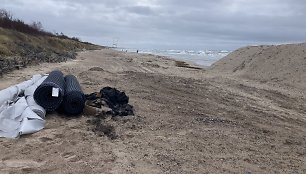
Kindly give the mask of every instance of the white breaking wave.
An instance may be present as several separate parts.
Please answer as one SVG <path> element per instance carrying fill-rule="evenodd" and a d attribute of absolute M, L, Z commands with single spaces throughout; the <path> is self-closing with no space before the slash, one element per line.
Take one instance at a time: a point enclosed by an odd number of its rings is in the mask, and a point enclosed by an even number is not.
<path fill-rule="evenodd" d="M 147 49 L 138 49 L 139 53 L 144 53 L 157 55 L 170 57 L 178 60 L 189 61 L 199 65 L 209 66 L 211 65 L 222 58 L 228 55 L 231 51 L 223 50 L 177 50 L 173 49 L 169 50 L 163 50 L 151 49 L 153 50 Z M 137 49 L 136 49 L 116 48 L 116 50 L 122 51 L 133 52 L 137 52 Z"/>

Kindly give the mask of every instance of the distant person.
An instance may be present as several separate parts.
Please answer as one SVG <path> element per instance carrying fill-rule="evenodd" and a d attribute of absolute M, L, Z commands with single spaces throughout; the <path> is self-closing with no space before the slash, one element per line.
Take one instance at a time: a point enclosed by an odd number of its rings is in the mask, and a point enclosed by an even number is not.
<path fill-rule="evenodd" d="M 140 50 L 135 51 L 138 53 L 139 51 Z"/>

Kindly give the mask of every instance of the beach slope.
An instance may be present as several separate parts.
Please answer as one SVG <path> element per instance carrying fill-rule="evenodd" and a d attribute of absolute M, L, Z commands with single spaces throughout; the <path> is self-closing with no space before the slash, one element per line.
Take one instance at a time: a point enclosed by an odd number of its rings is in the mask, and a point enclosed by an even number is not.
<path fill-rule="evenodd" d="M 66 74 L 70 73 L 77 76 L 84 91 L 88 93 L 97 91 L 106 86 L 114 87 L 124 91 L 130 98 L 130 102 L 135 108 L 135 116 L 102 120 L 104 124 L 114 126 L 118 139 L 111 139 L 106 136 L 94 134 L 91 122 L 94 116 L 83 116 L 76 118 L 68 118 L 55 113 L 47 115 L 47 124 L 45 129 L 37 133 L 21 137 L 16 140 L 0 139 L 0 173 L 155 173 L 306 173 L 306 100 L 303 91 L 293 86 L 289 88 L 281 83 L 277 86 L 271 86 L 267 83 L 263 83 L 262 79 L 270 80 L 269 72 L 274 73 L 270 68 L 258 66 L 256 71 L 259 75 L 249 79 L 244 77 L 255 71 L 254 60 L 244 58 L 252 54 L 259 54 L 258 48 L 249 47 L 240 50 L 241 55 L 235 52 L 214 65 L 212 69 L 200 69 L 164 57 L 151 55 L 120 52 L 109 49 L 82 52 L 78 54 L 77 59 L 61 63 L 43 63 L 38 66 L 30 66 L 22 70 L 16 70 L 5 75 L 1 78 L 0 89 L 24 80 L 37 73 L 45 73 L 54 69 L 59 69 Z M 290 68 L 296 68 L 300 71 L 300 64 L 294 56 L 296 52 L 290 52 L 291 58 Z M 280 54 L 285 47 L 264 47 L 263 55 L 270 50 L 277 50 Z M 271 58 L 264 61 L 277 62 L 275 52 L 271 52 Z M 245 65 L 233 72 L 233 68 L 239 66 L 245 60 Z M 236 73 L 242 76 L 229 76 Z M 264 76 L 264 70 L 268 75 Z M 284 58 L 283 62 L 289 61 Z M 230 58 L 234 61 L 226 60 Z M 285 64 L 283 68 L 289 66 Z"/>

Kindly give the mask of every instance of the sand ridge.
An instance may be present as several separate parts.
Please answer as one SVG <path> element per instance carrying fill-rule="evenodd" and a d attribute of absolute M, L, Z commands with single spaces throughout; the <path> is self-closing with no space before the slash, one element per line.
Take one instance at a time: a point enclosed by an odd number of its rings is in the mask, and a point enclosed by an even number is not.
<path fill-rule="evenodd" d="M 251 46 L 241 48 L 233 52 L 221 60 L 213 64 L 211 68 L 210 68 L 212 72 L 225 74 L 233 76 L 256 80 L 262 82 L 260 83 L 280 84 L 288 86 L 305 90 L 306 88 L 306 43 L 299 44 L 275 45 Z"/>

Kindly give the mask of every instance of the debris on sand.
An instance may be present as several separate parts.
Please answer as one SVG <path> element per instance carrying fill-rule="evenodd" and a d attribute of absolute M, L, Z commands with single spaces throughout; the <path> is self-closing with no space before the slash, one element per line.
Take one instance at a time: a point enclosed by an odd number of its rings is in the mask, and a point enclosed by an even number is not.
<path fill-rule="evenodd" d="M 175 65 L 178 67 L 182 67 L 186 68 L 195 69 L 199 70 L 203 68 L 192 66 L 191 66 L 185 62 L 183 61 L 175 61 Z"/>
<path fill-rule="evenodd" d="M 106 106 L 112 109 L 112 115 L 115 116 L 121 116 L 134 115 L 134 110 L 132 105 L 128 104 L 129 100 L 129 98 L 125 93 L 120 91 L 115 88 L 107 87 L 105 87 L 101 89 L 99 93 L 93 93 L 86 95 L 85 96 L 88 102 L 86 103 L 90 106 L 98 108 L 103 108 L 101 107 Z"/>
<path fill-rule="evenodd" d="M 105 122 L 105 121 L 98 117 L 93 118 L 95 119 L 89 120 L 86 122 L 89 123 L 95 126 L 94 127 L 94 128 L 91 130 L 99 136 L 101 136 L 101 137 L 105 135 L 109 138 L 113 140 L 113 139 L 117 139 L 118 137 L 118 136 L 115 131 L 115 128 L 113 126 L 106 123 Z"/>

